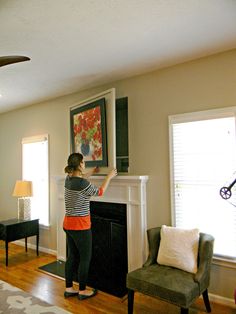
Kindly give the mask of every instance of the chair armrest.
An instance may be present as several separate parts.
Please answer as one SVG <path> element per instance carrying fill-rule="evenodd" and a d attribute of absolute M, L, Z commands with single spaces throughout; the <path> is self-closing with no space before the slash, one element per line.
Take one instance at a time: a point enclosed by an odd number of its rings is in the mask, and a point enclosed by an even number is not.
<path fill-rule="evenodd" d="M 146 267 L 151 265 L 157 263 L 157 256 L 159 248 L 160 242 L 160 233 L 161 227 L 155 227 L 157 228 L 152 228 L 148 230 L 147 229 L 147 233 L 149 248 L 149 254 L 147 260 L 144 264 L 143 266 Z"/>
<path fill-rule="evenodd" d="M 200 233 L 199 245 L 198 264 L 198 270 L 194 277 L 194 281 L 199 283 L 199 287 L 200 295 L 209 285 L 210 277 L 211 261 L 212 263 L 213 251 L 214 239 L 211 235 Z"/>

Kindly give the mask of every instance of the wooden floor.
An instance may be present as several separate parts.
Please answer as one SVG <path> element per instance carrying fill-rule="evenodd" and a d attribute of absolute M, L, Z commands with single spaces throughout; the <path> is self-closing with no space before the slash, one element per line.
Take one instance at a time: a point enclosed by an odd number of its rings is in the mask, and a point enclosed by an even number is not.
<path fill-rule="evenodd" d="M 9 244 L 9 266 L 5 267 L 5 246 L 3 241 L 0 241 L 0 279 L 5 281 L 47 302 L 65 309 L 73 313 L 87 314 L 114 313 L 116 314 L 127 313 L 127 298 L 121 299 L 99 291 L 97 296 L 87 300 L 79 301 L 76 297 L 65 299 L 63 295 L 64 291 L 64 280 L 52 276 L 44 273 L 38 270 L 39 267 L 49 263 L 55 261 L 55 257 L 41 252 L 37 258 L 35 250 L 28 249 L 27 254 L 24 250 L 24 247 L 18 246 L 12 243 Z M 134 303 L 134 314 L 151 314 L 155 313 L 166 314 L 179 314 L 181 310 L 177 307 L 166 303 L 153 298 L 136 293 Z M 211 303 L 213 314 L 231 314 L 236 313 L 235 309 L 225 307 L 215 303 Z M 203 302 L 200 298 L 190 309 L 189 314 L 201 314 L 206 313 Z"/>

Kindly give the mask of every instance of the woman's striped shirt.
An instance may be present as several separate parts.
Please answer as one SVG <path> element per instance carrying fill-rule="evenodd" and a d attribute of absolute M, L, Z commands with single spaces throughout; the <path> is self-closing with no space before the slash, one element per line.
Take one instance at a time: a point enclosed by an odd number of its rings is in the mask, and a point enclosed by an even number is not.
<path fill-rule="evenodd" d="M 73 177 L 67 176 L 65 182 L 65 215 L 63 223 L 63 228 L 67 230 L 85 230 L 91 228 L 90 207 L 90 200 L 91 196 L 102 196 L 103 192 L 102 188 L 99 188 L 92 184 L 87 180 L 83 178 L 79 177 Z"/>

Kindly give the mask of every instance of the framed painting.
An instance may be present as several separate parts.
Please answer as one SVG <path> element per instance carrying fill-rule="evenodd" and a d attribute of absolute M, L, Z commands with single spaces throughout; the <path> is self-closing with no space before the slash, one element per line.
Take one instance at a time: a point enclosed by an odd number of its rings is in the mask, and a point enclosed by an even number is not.
<path fill-rule="evenodd" d="M 105 98 L 101 98 L 85 105 L 80 106 L 71 110 L 70 113 L 70 120 L 71 142 L 72 152 L 79 152 L 84 156 L 84 160 L 87 167 L 106 167 L 108 164 L 107 150 L 106 127 L 106 105 Z"/>

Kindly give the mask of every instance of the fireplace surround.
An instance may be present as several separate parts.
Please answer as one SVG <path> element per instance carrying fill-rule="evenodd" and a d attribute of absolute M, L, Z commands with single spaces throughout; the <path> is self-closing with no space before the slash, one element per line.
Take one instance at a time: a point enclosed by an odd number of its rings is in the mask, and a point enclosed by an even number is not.
<path fill-rule="evenodd" d="M 148 176 L 123 175 L 119 175 L 112 179 L 107 190 L 102 197 L 93 197 L 90 201 L 110 203 L 125 204 L 126 206 L 126 217 L 127 239 L 128 271 L 131 271 L 142 266 L 147 257 L 146 222 L 146 212 L 147 208 L 146 199 L 146 185 L 148 180 Z M 64 261 L 66 260 L 66 238 L 62 226 L 65 211 L 64 206 L 64 184 L 65 176 L 57 176 L 55 181 L 57 186 L 57 198 L 56 202 L 58 214 L 57 219 L 57 259 Z M 91 183 L 100 186 L 105 178 L 105 176 L 98 175 L 90 177 Z"/>

